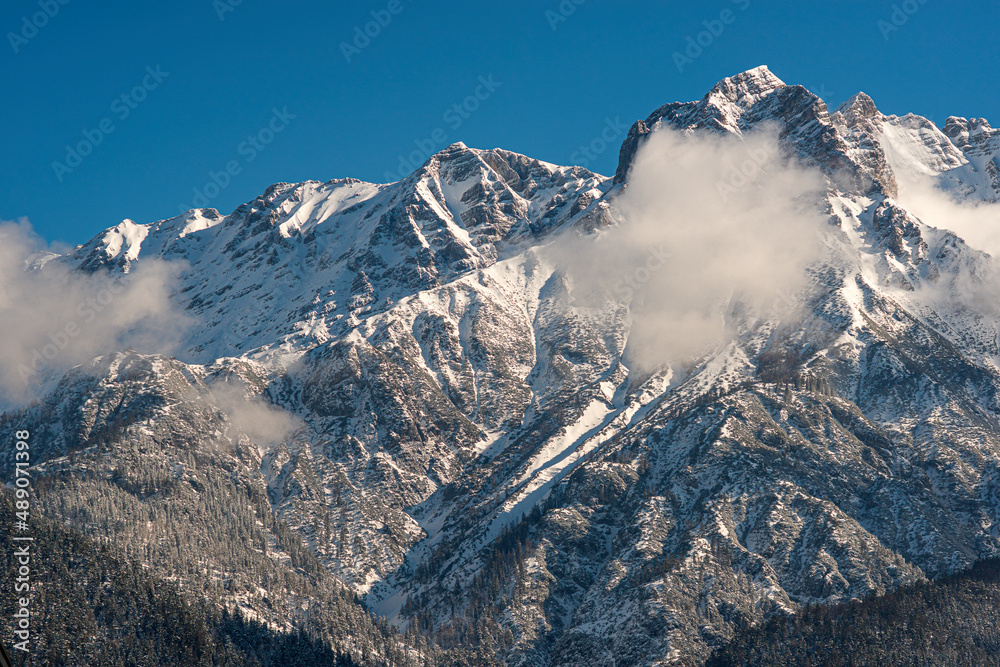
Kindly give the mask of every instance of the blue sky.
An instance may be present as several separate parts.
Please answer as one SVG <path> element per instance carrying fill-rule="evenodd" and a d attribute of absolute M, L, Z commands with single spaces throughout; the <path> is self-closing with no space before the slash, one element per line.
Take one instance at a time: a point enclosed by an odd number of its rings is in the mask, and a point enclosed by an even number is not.
<path fill-rule="evenodd" d="M 7 0 L 0 10 L 0 79 L 4 91 L 0 175 L 0 220 L 27 217 L 48 240 L 79 244 L 126 217 L 145 223 L 176 215 L 181 206 L 208 205 L 227 213 L 274 182 L 353 177 L 379 182 L 432 152 L 458 139 L 476 148 L 501 147 L 559 164 L 581 164 L 609 176 L 614 172 L 623 129 L 665 102 L 699 99 L 719 79 L 764 63 L 788 83 L 802 83 L 834 106 L 861 89 L 870 94 L 885 113 L 919 113 L 941 125 L 949 114 L 1000 121 L 995 3 L 939 1 L 806 3 L 723 0 L 693 3 L 586 0 L 486 3 L 408 0 L 346 2 L 238 0 L 191 0 L 87 3 L 82 0 Z M 604 150 L 588 156 L 579 149 L 602 137 L 611 139 Z"/>

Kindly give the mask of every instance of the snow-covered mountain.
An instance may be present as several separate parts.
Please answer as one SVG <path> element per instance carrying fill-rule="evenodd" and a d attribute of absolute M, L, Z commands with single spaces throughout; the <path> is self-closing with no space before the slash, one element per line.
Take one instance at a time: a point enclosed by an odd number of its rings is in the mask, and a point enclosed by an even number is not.
<path fill-rule="evenodd" d="M 920 217 L 905 207 L 907 187 L 932 182 L 954 206 L 1000 201 L 1000 133 L 981 119 L 949 118 L 943 129 L 918 116 L 886 116 L 861 92 L 831 113 L 822 99 L 761 67 L 722 80 L 701 101 L 665 104 L 629 130 L 614 179 L 505 152 L 451 145 L 397 184 L 370 184 L 351 179 L 276 185 L 226 216 L 208 208 L 144 225 L 127 220 L 46 265 L 125 275 L 147 260 L 183 261 L 172 300 L 193 319 L 173 357 L 116 350 L 64 374 L 38 402 L 2 418 L 2 442 L 24 427 L 38 435 L 32 455 L 47 483 L 47 512 L 81 531 L 106 538 L 151 569 L 285 630 L 296 626 L 324 590 L 353 589 L 366 607 L 403 629 L 513 665 L 699 664 L 738 629 L 806 604 L 847 601 L 1000 555 L 1000 315 L 993 258 L 949 231 L 948 220 Z M 813 207 L 829 223 L 795 306 L 773 313 L 751 311 L 734 301 L 723 314 L 730 337 L 696 359 L 642 369 L 629 352 L 633 304 L 622 299 L 587 300 L 548 249 L 566 235 L 596 239 L 624 222 L 618 208 L 640 153 L 657 131 L 741 137 L 774 127 L 783 155 L 822 175 L 825 188 Z M 233 550 L 235 538 L 253 543 L 252 571 Z M 321 577 L 303 568 L 310 558 L 324 566 Z"/>
<path fill-rule="evenodd" d="M 184 261 L 187 265 L 180 291 L 191 295 L 183 304 L 199 321 L 198 331 L 185 343 L 188 353 L 200 361 L 253 352 L 255 358 L 281 348 L 303 351 L 346 334 L 362 320 L 414 295 L 454 281 L 464 274 L 487 267 L 554 232 L 605 192 L 607 179 L 578 167 L 558 167 L 502 150 L 478 151 L 457 142 L 432 157 L 415 174 L 390 185 L 364 183 L 353 179 L 271 185 L 264 194 L 224 217 L 213 209 L 195 209 L 177 217 L 142 226 L 126 219 L 63 259 L 84 271 L 108 268 L 125 272 L 144 258 Z"/>

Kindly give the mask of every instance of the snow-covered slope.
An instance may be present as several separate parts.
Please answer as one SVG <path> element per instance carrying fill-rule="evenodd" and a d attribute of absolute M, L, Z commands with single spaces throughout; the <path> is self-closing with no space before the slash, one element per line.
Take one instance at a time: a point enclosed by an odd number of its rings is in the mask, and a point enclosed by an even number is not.
<path fill-rule="evenodd" d="M 267 348 L 304 349 L 342 335 L 360 320 L 420 290 L 446 283 L 471 270 L 490 266 L 499 258 L 554 231 L 604 193 L 606 179 L 578 167 L 559 167 L 502 150 L 478 151 L 458 142 L 430 158 L 418 171 L 400 182 L 381 186 L 351 179 L 273 185 L 261 196 L 223 217 L 213 209 L 196 209 L 170 219 L 142 225 L 126 220 L 87 243 L 64 260 L 88 271 L 103 267 L 127 272 L 140 257 L 185 261 L 181 289 L 186 307 L 200 322 L 183 346 L 200 361 Z"/>

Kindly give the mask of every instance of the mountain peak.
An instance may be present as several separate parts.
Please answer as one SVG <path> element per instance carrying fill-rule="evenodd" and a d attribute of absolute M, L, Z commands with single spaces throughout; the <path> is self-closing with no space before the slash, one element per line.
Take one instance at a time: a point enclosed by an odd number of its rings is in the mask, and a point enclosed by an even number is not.
<path fill-rule="evenodd" d="M 944 132 L 950 136 L 949 132 L 956 132 L 984 133 L 989 134 L 993 129 L 987 119 L 983 118 L 967 118 L 955 116 L 949 116 L 946 120 Z"/>
<path fill-rule="evenodd" d="M 766 65 L 762 65 L 721 80 L 709 91 L 709 96 L 716 94 L 724 95 L 731 101 L 736 102 L 748 96 L 757 99 L 773 91 L 786 85 L 783 81 L 772 73 Z"/>
<path fill-rule="evenodd" d="M 863 92 L 859 92 L 838 106 L 836 111 L 849 120 L 857 119 L 857 120 L 876 117 L 880 113 L 871 97 Z"/>
<path fill-rule="evenodd" d="M 468 147 L 463 141 L 457 141 L 428 156 L 424 162 L 407 176 L 402 165 L 399 177 L 404 180 L 410 177 L 420 178 L 428 169 L 435 170 L 444 165 L 455 163 L 463 163 L 478 156 L 481 151 Z"/>
<path fill-rule="evenodd" d="M 480 151 L 469 147 L 462 141 L 457 141 L 435 153 L 428 159 L 428 162 L 446 162 L 471 156 L 477 156 Z"/>

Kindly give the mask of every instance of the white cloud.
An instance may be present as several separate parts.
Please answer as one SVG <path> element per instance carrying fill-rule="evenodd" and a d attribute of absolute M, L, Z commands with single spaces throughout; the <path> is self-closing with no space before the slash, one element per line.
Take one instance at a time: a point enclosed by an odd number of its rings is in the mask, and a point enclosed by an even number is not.
<path fill-rule="evenodd" d="M 0 393 L 0 405 L 16 405 L 33 399 L 45 382 L 58 377 L 67 369 L 102 354 L 131 347 L 140 352 L 170 353 L 190 320 L 172 306 L 169 298 L 179 266 L 160 261 L 145 261 L 130 275 L 115 278 L 105 272 L 87 274 L 71 270 L 61 261 L 51 261 L 55 255 L 25 219 L 15 223 L 0 222 Z"/>
<path fill-rule="evenodd" d="M 240 381 L 215 383 L 211 388 L 216 405 L 229 416 L 230 421 L 256 444 L 264 445 L 287 440 L 295 430 L 303 426 L 303 422 L 295 415 L 248 392 L 246 386 Z"/>
<path fill-rule="evenodd" d="M 664 128 L 653 133 L 637 154 L 626 191 L 615 202 L 622 224 L 587 237 L 571 236 L 559 240 L 549 249 L 558 265 L 570 277 L 574 298 L 585 302 L 606 298 L 630 302 L 631 330 L 628 352 L 632 362 L 647 368 L 685 360 L 709 351 L 731 336 L 726 316 L 735 307 L 760 314 L 805 286 L 805 269 L 818 255 L 818 238 L 825 220 L 817 205 L 826 186 L 821 173 L 782 158 L 776 131 L 771 127 L 741 137 L 682 133 Z"/>
<path fill-rule="evenodd" d="M 937 187 L 937 182 L 931 177 L 897 173 L 896 178 L 899 191 L 897 200 L 902 207 L 925 223 L 933 227 L 952 231 L 973 247 L 1000 258 L 1000 203 L 965 201 L 956 200 L 952 194 Z"/>

